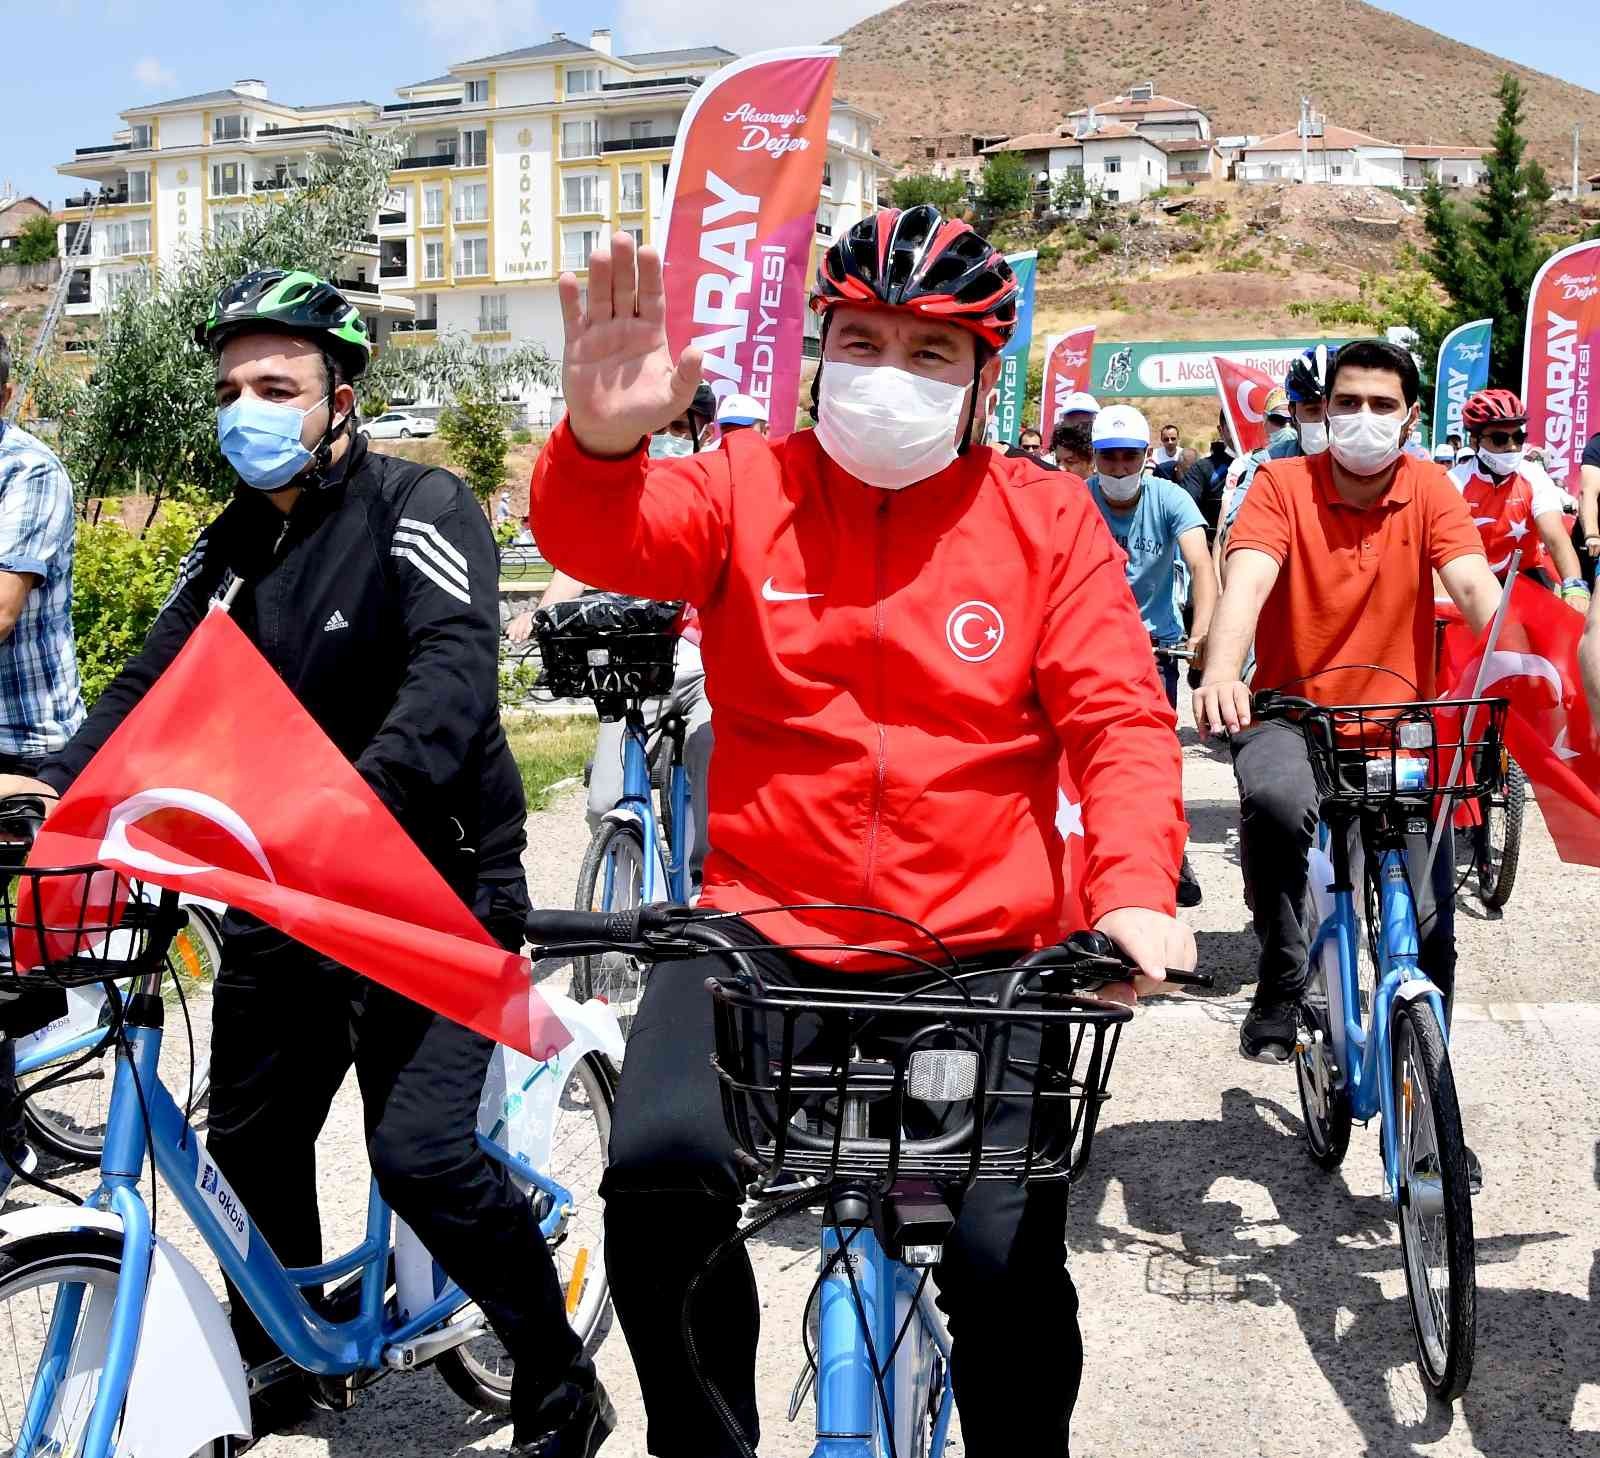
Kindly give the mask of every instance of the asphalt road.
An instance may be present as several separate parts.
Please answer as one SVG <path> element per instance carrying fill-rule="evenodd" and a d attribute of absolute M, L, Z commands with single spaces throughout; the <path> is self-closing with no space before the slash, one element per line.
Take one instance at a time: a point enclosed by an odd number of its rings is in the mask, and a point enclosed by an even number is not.
<path fill-rule="evenodd" d="M 1235 1032 L 1253 977 L 1255 945 L 1241 897 L 1231 773 L 1223 760 L 1191 741 L 1185 750 L 1193 854 L 1206 902 L 1189 916 L 1198 933 L 1202 964 L 1219 977 L 1214 995 L 1148 1003 L 1126 1033 L 1090 1176 L 1074 1194 L 1068 1231 L 1088 1359 L 1073 1431 L 1077 1458 L 1404 1454 L 1600 1458 L 1600 1010 L 1585 929 L 1597 873 L 1558 863 L 1536 810 L 1531 811 L 1520 882 L 1504 918 L 1490 919 L 1470 896 L 1459 904 L 1460 1000 L 1453 1051 L 1469 1137 L 1488 1173 L 1475 1207 L 1479 1292 L 1477 1368 L 1468 1395 L 1449 1412 L 1428 1406 L 1416 1374 L 1397 1234 L 1383 1199 L 1376 1126 L 1357 1130 L 1343 1171 L 1325 1176 L 1305 1156 L 1292 1073 L 1241 1061 Z M 468 1412 L 434 1374 L 381 1381 L 348 1414 L 324 1415 L 258 1445 L 262 1458 L 342 1458 L 503 1450 L 510 1428 Z M 765 1314 L 759 1373 L 768 1458 L 811 1452 L 805 1421 L 789 1427 L 783 1415 L 800 1360 L 797 1320 L 816 1265 L 814 1227 L 798 1218 L 753 1243 Z M 321 1145 L 328 1241 L 355 1237 L 364 1198 L 364 1168 L 353 1088 L 346 1089 Z M 529 868 L 536 901 L 567 905 L 586 834 L 578 791 L 532 820 Z M 645 1454 L 643 1414 L 622 1334 L 611 1326 L 597 1358 L 622 1418 L 605 1458 Z M 170 1212 L 166 1231 L 193 1251 L 197 1242 Z"/>

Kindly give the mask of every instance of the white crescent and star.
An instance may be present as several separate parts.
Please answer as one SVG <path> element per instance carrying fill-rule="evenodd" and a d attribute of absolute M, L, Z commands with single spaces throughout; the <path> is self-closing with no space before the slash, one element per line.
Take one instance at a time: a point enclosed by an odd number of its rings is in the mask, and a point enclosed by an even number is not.
<path fill-rule="evenodd" d="M 145 817 L 164 810 L 181 810 L 210 822 L 234 839 L 253 859 L 269 882 L 277 879 L 255 832 L 237 811 L 219 799 L 199 791 L 180 788 L 153 788 L 128 797 L 110 810 L 100 849 L 100 856 L 136 872 L 184 876 L 204 874 L 221 868 L 201 863 L 176 862 L 130 843 L 127 830 Z"/>
<path fill-rule="evenodd" d="M 982 600 L 969 600 L 958 605 L 948 617 L 946 627 L 947 643 L 957 656 L 967 662 L 981 662 L 992 656 L 999 648 L 1004 638 L 1004 623 L 997 609 Z M 973 624 L 982 625 L 974 630 Z"/>
<path fill-rule="evenodd" d="M 1251 391 L 1260 388 L 1256 383 L 1247 379 L 1241 381 L 1236 388 L 1236 398 L 1240 411 L 1244 418 L 1252 423 L 1258 423 L 1265 419 L 1264 412 L 1255 412 L 1250 402 Z"/>

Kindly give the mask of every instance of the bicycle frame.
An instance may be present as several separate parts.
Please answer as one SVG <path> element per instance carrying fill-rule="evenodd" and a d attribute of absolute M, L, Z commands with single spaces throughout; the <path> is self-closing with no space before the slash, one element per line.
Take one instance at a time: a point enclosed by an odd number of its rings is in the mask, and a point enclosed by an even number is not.
<path fill-rule="evenodd" d="M 392 1212 L 372 1184 L 364 1239 L 352 1250 L 312 1268 L 285 1268 L 255 1229 L 249 1215 L 157 1076 L 163 1029 L 130 1023 L 126 1029 L 128 1049 L 118 1057 L 98 1188 L 85 1203 L 91 1208 L 113 1211 L 122 1221 L 122 1267 L 110 1318 L 99 1391 L 81 1450 L 82 1458 L 108 1458 L 133 1373 L 151 1265 L 152 1221 L 138 1189 L 147 1154 L 230 1280 L 282 1352 L 301 1368 L 321 1375 L 340 1375 L 392 1365 L 385 1356 L 449 1320 L 468 1299 L 448 1282 L 426 1309 L 407 1315 L 391 1310 L 386 1298 Z M 82 1287 L 63 1287 L 30 1398 L 17 1454 L 26 1458 L 71 1374 L 73 1337 L 84 1294 Z M 540 1233 L 549 1240 L 573 1204 L 572 1194 L 494 1140 L 478 1135 L 481 1148 L 549 1198 Z M 348 1320 L 332 1321 L 306 1300 L 305 1290 L 360 1273 L 359 1311 Z"/>
<path fill-rule="evenodd" d="M 1419 967 L 1420 939 L 1416 907 L 1403 840 L 1381 847 L 1378 868 L 1380 925 L 1378 979 L 1367 1026 L 1362 1025 L 1358 976 L 1361 936 L 1351 875 L 1348 835 L 1319 822 L 1316 845 L 1330 856 L 1334 869 L 1332 913 L 1322 922 L 1313 940 L 1310 956 L 1312 965 L 1330 943 L 1336 949 L 1339 975 L 1328 983 L 1329 1018 L 1334 1057 L 1349 1093 L 1353 1118 L 1364 1122 L 1381 1115 L 1381 1148 L 1389 1197 L 1399 1204 L 1399 1160 L 1395 1129 L 1390 1032 L 1395 999 L 1426 997 L 1448 1042 L 1448 1030 L 1441 993 Z"/>
<path fill-rule="evenodd" d="M 639 821 L 645 846 L 641 899 L 645 903 L 669 901 L 686 905 L 688 898 L 688 853 L 683 834 L 688 812 L 688 779 L 679 745 L 675 749 L 668 791 L 673 814 L 672 836 L 664 857 L 650 773 L 647 730 L 640 709 L 630 704 L 624 723 L 623 758 L 623 793 L 615 809 Z M 606 861 L 603 905 L 614 906 L 614 863 Z"/>

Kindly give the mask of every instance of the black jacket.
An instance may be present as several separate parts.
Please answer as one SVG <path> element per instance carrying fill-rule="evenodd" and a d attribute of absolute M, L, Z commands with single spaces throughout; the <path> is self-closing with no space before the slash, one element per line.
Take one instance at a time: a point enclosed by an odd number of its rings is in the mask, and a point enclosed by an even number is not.
<path fill-rule="evenodd" d="M 478 880 L 519 879 L 526 801 L 498 714 L 498 558 L 487 521 L 468 490 L 453 474 L 371 452 L 359 436 L 326 484 L 306 491 L 286 518 L 265 495 L 245 487 L 196 541 L 142 649 L 103 693 L 80 730 L 40 775 L 59 790 L 66 787 L 148 690 L 235 576 L 244 580 L 231 609 L 238 624 L 447 880 L 465 895 Z"/>

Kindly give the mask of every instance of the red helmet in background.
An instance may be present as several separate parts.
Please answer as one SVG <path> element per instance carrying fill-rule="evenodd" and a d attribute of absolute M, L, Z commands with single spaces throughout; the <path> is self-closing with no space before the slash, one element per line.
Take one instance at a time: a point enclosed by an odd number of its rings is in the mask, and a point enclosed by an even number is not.
<path fill-rule="evenodd" d="M 1522 401 L 1514 392 L 1502 389 L 1490 389 L 1477 392 L 1468 399 L 1462 411 L 1462 425 L 1468 432 L 1477 432 L 1490 425 L 1513 425 L 1526 423 L 1527 414 Z"/>
<path fill-rule="evenodd" d="M 838 303 L 856 303 L 902 309 L 963 328 L 994 353 L 1004 347 L 1015 330 L 1019 289 L 1014 273 L 1000 252 L 963 220 L 945 219 L 932 204 L 924 204 L 905 210 L 887 209 L 863 218 L 829 248 L 820 264 L 810 303 L 813 310 L 824 317 Z"/>

